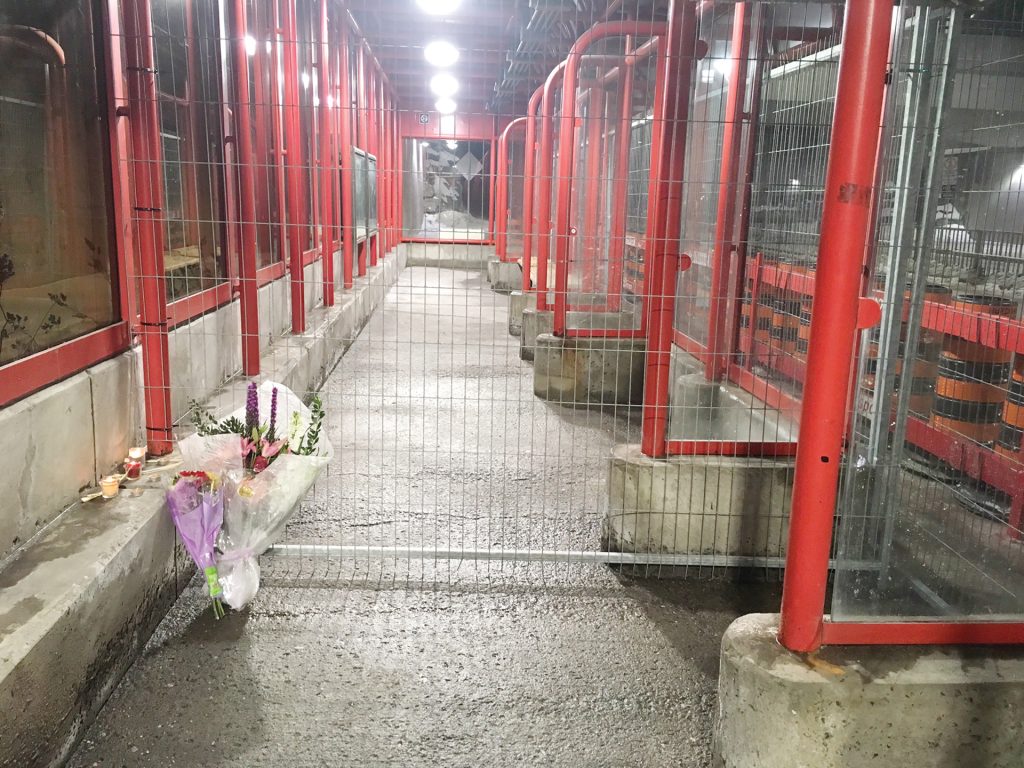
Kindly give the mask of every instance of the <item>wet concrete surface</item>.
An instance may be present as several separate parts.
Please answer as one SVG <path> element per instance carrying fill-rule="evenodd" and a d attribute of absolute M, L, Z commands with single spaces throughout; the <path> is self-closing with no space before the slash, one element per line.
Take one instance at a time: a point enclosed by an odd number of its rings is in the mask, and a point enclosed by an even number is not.
<path fill-rule="evenodd" d="M 772 586 L 705 581 L 631 580 L 600 566 L 531 565 L 485 573 L 462 564 L 429 563 L 417 574 L 410 567 L 370 569 L 376 577 L 302 574 L 289 562 L 278 576 L 271 561 L 267 583 L 250 609 L 216 622 L 196 584 L 183 595 L 93 725 L 69 765 L 73 767 L 202 766 L 225 768 L 332 766 L 709 766 L 720 640 L 728 623 L 742 612 L 775 609 L 778 598 Z"/>
<path fill-rule="evenodd" d="M 465 549 L 597 550 L 607 502 L 608 459 L 614 444 L 639 441 L 639 411 L 627 407 L 581 408 L 546 403 L 533 396 L 533 367 L 518 358 L 518 339 L 507 334 L 508 297 L 491 292 L 481 272 L 409 266 L 330 377 L 321 393 L 328 413 L 327 429 L 336 457 L 286 531 L 285 542 Z"/>
<path fill-rule="evenodd" d="M 329 766 L 709 766 L 720 639 L 737 615 L 778 608 L 773 587 L 716 582 L 708 569 L 689 581 L 657 580 L 658 568 L 625 573 L 572 560 L 556 563 L 433 558 L 431 548 L 591 552 L 599 550 L 608 458 L 614 444 L 638 439 L 637 414 L 627 408 L 585 410 L 545 403 L 532 396 L 532 368 L 518 358 L 518 341 L 507 334 L 507 298 L 491 292 L 478 272 L 409 267 L 326 384 L 323 393 L 336 457 L 286 531 L 285 542 L 406 547 L 429 555 L 378 559 L 333 553 L 263 557 L 264 587 L 249 609 L 216 622 L 196 582 L 183 594 L 93 725 L 70 763 L 73 768 L 155 766 L 238 768 Z"/>

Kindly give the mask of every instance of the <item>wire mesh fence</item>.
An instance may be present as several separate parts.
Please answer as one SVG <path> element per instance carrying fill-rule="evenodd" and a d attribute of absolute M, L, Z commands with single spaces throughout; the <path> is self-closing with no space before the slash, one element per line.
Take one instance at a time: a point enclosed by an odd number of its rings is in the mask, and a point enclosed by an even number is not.
<path fill-rule="evenodd" d="M 807 356 L 842 33 L 842 4 L 799 2 L 594 2 L 556 13 L 544 4 L 522 18 L 500 0 L 472 4 L 462 18 L 395 24 L 398 6 L 281 0 L 125 0 L 87 24 L 110 40 L 92 79 L 108 93 L 113 173 L 99 202 L 129 244 L 118 267 L 123 316 L 136 326 L 150 446 L 166 448 L 189 431 L 194 400 L 223 415 L 244 406 L 248 379 L 272 380 L 323 403 L 334 456 L 274 548 L 310 574 L 319 564 L 448 561 L 487 572 L 524 562 L 629 564 L 651 572 L 711 574 L 730 566 L 777 568 L 784 560 L 802 389 L 811 376 Z M 1022 491 L 1021 189 L 1020 90 L 1024 20 L 1012 3 L 996 2 L 973 14 L 936 1 L 903 6 L 894 32 L 873 245 L 865 260 L 864 295 L 879 299 L 883 320 L 862 337 L 848 417 L 837 606 L 846 611 L 1015 612 Z M 0 90 L 4 126 L 38 126 L 42 144 L 0 125 L 5 188 L 18 189 L 18 146 L 45 157 L 47 201 L 4 199 L 4 248 L 22 248 L 28 225 L 74 206 L 62 197 L 95 158 L 67 114 L 70 69 L 50 79 L 54 49 L 18 36 L 43 24 L 27 11 L 5 27 L 0 45 L 33 53 L 30 77 Z M 102 275 L 109 250 L 67 226 L 54 234 Z M 488 262 L 502 259 L 518 270 L 523 296 L 511 299 L 487 284 Z M 454 112 L 423 102 L 436 71 L 457 75 Z M 431 70 L 423 51 L 436 35 L 453 44 L 464 63 Z M 502 131 L 533 104 L 533 122 L 501 146 Z M 3 308 L 30 288 L 4 278 Z M 104 324 L 103 314 L 83 309 L 74 318 Z M 522 337 L 509 336 L 510 314 L 521 316 Z M 67 45 L 66 64 L 87 55 Z M 66 32 L 48 38 L 63 51 Z"/>

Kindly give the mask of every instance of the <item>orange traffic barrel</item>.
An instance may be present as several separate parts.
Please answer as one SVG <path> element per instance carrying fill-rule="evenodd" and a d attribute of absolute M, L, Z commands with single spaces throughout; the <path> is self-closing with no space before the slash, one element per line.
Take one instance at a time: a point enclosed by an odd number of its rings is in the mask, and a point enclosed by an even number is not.
<path fill-rule="evenodd" d="M 1003 386 L 1009 373 L 1009 364 L 958 359 L 944 350 L 939 359 L 932 414 L 933 424 L 947 428 L 982 443 L 994 443 L 999 436 L 1004 394 Z"/>
<path fill-rule="evenodd" d="M 1024 356 L 1019 354 L 1006 395 L 1000 432 L 996 449 L 999 453 L 1019 461 L 1024 461 L 1021 448 L 1024 441 Z"/>
<path fill-rule="evenodd" d="M 944 354 L 961 361 L 982 363 L 1005 364 L 1008 378 L 1010 364 L 1013 358 L 1013 353 L 1007 350 L 997 349 L 953 335 L 947 335 L 944 340 L 943 349 Z M 1010 299 L 984 294 L 958 294 L 953 304 L 954 308 L 964 314 L 979 313 L 1012 317 L 1017 315 L 1017 303 Z"/>
<path fill-rule="evenodd" d="M 797 351 L 797 345 L 800 323 L 800 303 L 792 300 L 777 300 L 773 306 L 771 318 L 771 338 L 776 346 L 786 352 L 792 353 Z"/>

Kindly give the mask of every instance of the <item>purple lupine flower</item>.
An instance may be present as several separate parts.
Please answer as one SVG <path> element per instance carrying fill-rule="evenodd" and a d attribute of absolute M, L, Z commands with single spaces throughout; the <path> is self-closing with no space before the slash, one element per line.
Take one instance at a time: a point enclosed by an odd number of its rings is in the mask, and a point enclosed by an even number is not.
<path fill-rule="evenodd" d="M 270 418 L 267 439 L 271 442 L 275 441 L 276 437 L 276 424 L 278 397 L 278 388 L 274 387 L 272 390 L 270 410 Z"/>
<path fill-rule="evenodd" d="M 248 385 L 246 405 L 246 427 L 247 437 L 251 437 L 254 431 L 259 425 L 259 410 L 257 386 L 254 382 Z"/>

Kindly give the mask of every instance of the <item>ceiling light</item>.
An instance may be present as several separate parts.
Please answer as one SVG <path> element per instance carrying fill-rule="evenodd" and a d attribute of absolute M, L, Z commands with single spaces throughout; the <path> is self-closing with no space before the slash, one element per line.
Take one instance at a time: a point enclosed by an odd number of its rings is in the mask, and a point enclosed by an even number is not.
<path fill-rule="evenodd" d="M 418 4 L 423 11 L 429 14 L 436 15 L 445 15 L 454 12 L 460 4 L 462 0 L 417 0 Z"/>
<path fill-rule="evenodd" d="M 446 72 L 442 72 L 433 76 L 430 81 L 430 88 L 433 93 L 440 97 L 451 97 L 458 91 L 459 87 L 458 80 L 452 75 Z"/>
<path fill-rule="evenodd" d="M 444 68 L 452 66 L 458 61 L 460 53 L 452 44 L 446 41 L 433 41 L 427 45 L 424 51 L 426 60 L 432 65 L 437 67 Z"/>
<path fill-rule="evenodd" d="M 450 114 L 455 112 L 457 106 L 455 101 L 448 97 L 442 97 L 435 103 L 435 107 L 438 112 L 442 114 Z"/>
<path fill-rule="evenodd" d="M 304 89 L 308 89 L 311 82 L 311 78 L 309 73 L 305 71 L 301 72 L 301 81 Z"/>
<path fill-rule="evenodd" d="M 257 50 L 257 42 L 255 38 L 250 35 L 245 35 L 244 40 L 244 45 L 247 56 L 254 56 Z"/>
<path fill-rule="evenodd" d="M 458 149 L 458 141 L 454 140 L 448 140 L 446 143 L 448 149 L 453 150 L 453 151 Z"/>

